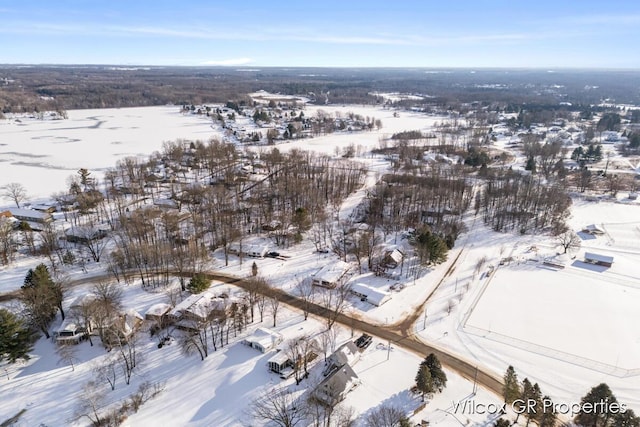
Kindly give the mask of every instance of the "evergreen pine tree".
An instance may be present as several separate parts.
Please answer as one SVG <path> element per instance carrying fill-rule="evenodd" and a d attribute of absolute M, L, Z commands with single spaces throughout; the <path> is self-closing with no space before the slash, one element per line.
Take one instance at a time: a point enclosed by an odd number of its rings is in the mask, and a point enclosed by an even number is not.
<path fill-rule="evenodd" d="M 557 420 L 557 414 L 553 409 L 553 405 L 547 405 L 547 407 L 540 411 L 538 411 L 538 418 L 537 420 L 540 427 L 555 427 Z M 549 396 L 543 396 L 543 402 L 550 402 L 551 400 Z"/>
<path fill-rule="evenodd" d="M 47 268 L 44 264 L 39 264 L 34 270 L 30 269 L 26 275 L 21 291 L 20 298 L 25 308 L 26 315 L 31 324 L 42 331 L 48 339 L 49 337 L 48 326 L 55 316 L 57 308 L 61 307 L 63 297 L 62 290 L 52 279 Z"/>
<path fill-rule="evenodd" d="M 506 371 L 503 377 L 504 384 L 503 389 L 503 397 L 506 404 L 511 405 L 514 401 L 520 397 L 520 384 L 519 386 L 517 375 L 513 366 L 509 366 Z"/>
<path fill-rule="evenodd" d="M 422 396 L 422 402 L 424 402 L 426 394 L 433 392 L 433 381 L 429 369 L 424 360 L 420 365 L 420 366 L 415 378 L 417 390 L 421 392 Z"/>
<path fill-rule="evenodd" d="M 596 409 L 595 410 L 585 411 L 580 411 L 574 420 L 578 424 L 586 426 L 608 426 L 610 421 L 613 416 L 609 411 L 607 405 L 597 404 L 601 402 L 608 402 L 608 405 L 617 401 L 611 390 L 607 384 L 602 383 L 594 387 L 581 399 L 581 408 L 585 408 L 589 404 Z"/>
<path fill-rule="evenodd" d="M 18 359 L 28 360 L 30 358 L 28 353 L 33 349 L 32 341 L 33 335 L 31 331 L 16 315 L 5 309 L 0 308 L 0 361 L 7 359 L 10 363 L 14 363 Z"/>
<path fill-rule="evenodd" d="M 627 410 L 616 415 L 614 419 L 614 425 L 617 427 L 640 427 L 640 417 L 636 416 L 633 410 L 627 408 Z"/>
<path fill-rule="evenodd" d="M 424 362 L 428 368 L 432 379 L 433 392 L 437 391 L 440 392 L 446 387 L 447 378 L 445 373 L 442 369 L 441 365 L 435 354 L 431 353 L 427 357 Z"/>
<path fill-rule="evenodd" d="M 542 410 L 542 396 L 541 391 L 538 384 L 536 382 L 530 389 L 528 394 L 526 398 L 527 403 L 527 409 L 526 414 L 527 421 L 526 426 L 528 426 L 532 419 L 534 420 L 539 418 L 541 414 Z M 535 403 L 535 405 L 529 404 L 530 401 Z"/>

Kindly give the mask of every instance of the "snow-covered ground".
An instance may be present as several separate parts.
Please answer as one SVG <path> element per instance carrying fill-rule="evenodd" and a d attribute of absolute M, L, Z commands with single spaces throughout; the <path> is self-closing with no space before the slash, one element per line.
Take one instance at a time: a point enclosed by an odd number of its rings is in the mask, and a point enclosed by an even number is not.
<path fill-rule="evenodd" d="M 543 265 L 543 261 L 563 250 L 549 236 L 525 236 L 494 232 L 479 224 L 468 232 L 468 241 L 453 274 L 442 283 L 426 307 L 426 322 L 417 321 L 415 332 L 425 339 L 502 374 L 508 365 L 513 365 L 521 378 L 527 377 L 540 383 L 543 393 L 548 394 L 557 402 L 566 403 L 576 402 L 592 387 L 602 382 L 609 384 L 619 400 L 637 411 L 640 407 L 640 401 L 637 391 L 640 387 L 640 333 L 636 327 L 640 319 L 637 308 L 640 304 L 640 274 L 637 266 L 640 261 L 637 239 L 640 208 L 638 204 L 603 202 L 598 203 L 575 200 L 569 224 L 577 232 L 587 225 L 595 224 L 604 229 L 606 234 L 598 237 L 580 233 L 582 248 L 570 252 L 563 270 Z M 611 268 L 594 266 L 583 262 L 586 251 L 615 257 Z M 509 257 L 514 259 L 500 266 L 501 259 Z M 487 259 L 477 271 L 476 266 L 482 258 Z"/>
<path fill-rule="evenodd" d="M 2 170 L 0 177 L 0 187 L 10 182 L 18 182 L 24 185 L 29 196 L 33 198 L 49 197 L 53 192 L 61 192 L 67 188 L 67 178 L 81 168 L 88 168 L 94 177 L 99 178 L 103 169 L 115 166 L 117 160 L 131 156 L 146 157 L 153 152 L 161 150 L 163 142 L 181 139 L 206 141 L 220 133 L 212 127 L 212 120 L 208 117 L 180 113 L 180 106 L 163 106 L 114 109 L 69 110 L 67 120 L 49 120 L 23 119 L 19 122 L 12 120 L 0 120 L 0 163 Z"/>
<path fill-rule="evenodd" d="M 550 237 L 493 232 L 469 214 L 466 220 L 469 230 L 460 237 L 445 264 L 432 268 L 415 280 L 402 278 L 404 288 L 379 308 L 353 298 L 347 312 L 378 324 L 393 324 L 418 307 L 435 290 L 413 332 L 426 341 L 453 352 L 501 375 L 508 365 L 514 365 L 521 379 L 528 376 L 558 403 L 577 402 L 592 386 L 606 381 L 620 400 L 639 412 L 640 366 L 640 339 L 637 308 L 640 304 L 640 203 L 589 202 L 575 198 L 569 223 L 577 231 L 592 223 L 606 231 L 602 236 L 581 235 L 582 248 L 571 254 L 564 269 L 545 268 L 541 261 L 561 250 Z M 0 160 L 3 166 L 2 182 L 23 182 L 31 196 L 45 197 L 64 188 L 66 178 L 82 166 L 98 172 L 125 155 L 146 155 L 161 148 L 162 141 L 180 138 L 205 140 L 217 134 L 208 119 L 180 114 L 175 106 L 150 108 L 69 112 L 69 121 L 0 124 Z M 143 343 L 144 375 L 128 387 L 120 386 L 109 397 L 116 401 L 131 393 L 142 379 L 166 382 L 165 391 L 129 419 L 126 425 L 246 425 L 246 407 L 252 399 L 282 381 L 264 367 L 268 357 L 237 343 L 200 361 L 197 356 L 185 357 L 176 344 L 157 350 L 155 338 Z M 6 371 L 9 380 L 0 382 L 0 421 L 27 407 L 18 425 L 72 425 L 75 400 L 91 375 L 91 366 L 106 356 L 100 348 L 80 344 L 75 372 L 59 364 L 51 342 L 40 340 L 35 349 L 38 358 L 22 370 Z M 362 415 L 381 402 L 393 402 L 411 411 L 420 403 L 408 394 L 421 358 L 395 347 L 391 354 L 377 348 L 377 339 L 354 369 L 363 381 L 344 402 Z M 394 118 L 393 110 L 371 107 L 307 106 L 306 117 L 320 109 L 333 113 L 354 113 L 382 120 L 384 128 L 367 132 L 343 132 L 276 145 L 279 150 L 299 148 L 331 154 L 351 144 L 363 147 L 365 152 L 380 145 L 380 139 L 405 130 L 429 130 L 441 118 L 405 112 Z M 256 259 L 260 274 L 284 289 L 291 290 L 297 283 L 337 260 L 337 255 L 316 253 L 310 240 L 280 251 L 288 259 Z M 470 397 L 472 384 L 449 371 L 450 386 L 413 419 L 429 419 L 432 425 L 466 425 L 465 416 L 452 413 L 452 401 Z M 370 168 L 364 186 L 345 201 L 338 215 L 346 219 L 387 166 L 386 160 L 365 155 L 356 159 Z M 27 269 L 44 260 L 19 260 L 13 267 L 0 269 L 0 292 L 19 287 Z M 130 284 L 126 298 L 140 311 L 167 298 L 163 293 L 147 293 Z M 221 254 L 215 254 L 212 268 L 242 276 L 250 274 L 253 258 L 240 261 L 233 255 L 226 267 Z M 582 262 L 585 250 L 615 257 L 612 268 L 595 268 Z M 352 268 L 353 280 L 364 280 L 370 285 L 387 291 L 397 280 L 367 276 L 358 277 Z M 283 311 L 279 325 L 295 329 L 302 322 L 300 313 Z M 480 389 L 476 402 L 496 403 L 499 399 Z M 476 414 L 469 423 L 483 425 L 489 420 Z M 341 340 L 349 339 L 349 331 L 342 330 Z M 502 258 L 513 257 L 513 261 L 499 265 Z M 97 267 L 89 265 L 90 273 L 97 274 Z M 444 276 L 455 260 L 450 276 Z M 309 320 L 317 329 L 322 323 Z M 402 244 L 402 238 L 388 243 Z M 83 288 L 75 288 L 70 298 Z M 476 268 L 482 258 L 487 260 Z"/>
<path fill-rule="evenodd" d="M 142 331 L 137 351 L 140 362 L 130 384 L 126 385 L 120 373 L 113 392 L 103 380 L 97 384 L 105 396 L 100 408 L 116 405 L 135 392 L 140 383 L 147 381 L 163 384 L 163 391 L 144 405 L 125 422 L 124 426 L 152 426 L 160 424 L 188 426 L 228 426 L 259 425 L 248 415 L 251 402 L 262 394 L 282 385 L 289 385 L 301 392 L 322 378 L 322 355 L 311 369 L 309 378 L 296 387 L 294 379 L 283 380 L 267 369 L 267 360 L 275 354 L 275 350 L 263 354 L 241 343 L 241 339 L 259 326 L 271 327 L 269 313 L 261 324 L 258 319 L 236 338 L 232 336 L 230 345 L 211 353 L 203 362 L 197 355 L 185 356 L 177 341 L 158 349 L 158 339 Z M 92 348 L 87 341 L 75 346 L 77 360 L 73 369 L 57 355 L 53 341 L 42 338 L 36 343 L 34 359 L 25 364 L 4 365 L 3 378 L 0 382 L 0 419 L 4 420 L 25 409 L 16 426 L 46 425 L 51 426 L 78 426 L 87 424 L 87 418 L 78 418 L 78 402 L 86 382 L 97 379 L 93 369 L 113 355 L 106 352 L 97 338 Z M 410 393 L 421 357 L 393 346 L 389 352 L 385 344 L 375 339 L 353 367 L 361 382 L 341 405 L 353 408 L 361 421 L 372 409 L 381 404 L 392 404 L 411 414 L 421 405 L 420 397 Z M 468 419 L 473 423 L 483 423 L 487 415 L 454 413 L 451 403 L 470 399 L 474 384 L 447 370 L 449 382 L 443 393 L 435 396 L 414 416 L 415 420 L 426 419 L 438 425 L 453 426 Z M 314 336 L 323 330 L 323 322 L 310 317 L 306 322 L 300 314 L 281 307 L 278 313 L 278 325 L 275 329 L 284 335 L 285 340 L 302 335 Z M 124 305 L 143 314 L 153 304 L 168 301 L 166 290 L 151 292 L 142 290 L 138 282 L 124 287 Z M 475 399 L 486 404 L 499 402 L 498 398 L 479 388 Z M 359 336 L 344 328 L 338 328 L 336 345 Z M 91 291 L 88 286 L 73 288 L 67 301 Z M 233 288 L 223 284 L 212 284 L 213 292 L 235 292 Z M 59 317 L 52 329 L 60 323 Z"/>

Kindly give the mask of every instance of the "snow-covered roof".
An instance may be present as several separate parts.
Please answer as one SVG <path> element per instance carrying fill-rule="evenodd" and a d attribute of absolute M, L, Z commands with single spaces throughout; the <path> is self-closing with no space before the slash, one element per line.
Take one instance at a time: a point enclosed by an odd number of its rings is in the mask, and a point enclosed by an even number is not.
<path fill-rule="evenodd" d="M 330 283 L 334 284 L 346 273 L 349 268 L 349 264 L 343 261 L 339 260 L 339 261 L 324 266 L 321 270 L 316 273 L 314 277 L 314 281 Z"/>
<path fill-rule="evenodd" d="M 180 317 L 185 313 L 189 313 L 202 319 L 206 319 L 213 311 L 224 311 L 228 302 L 226 299 L 218 297 L 213 293 L 208 291 L 205 291 L 199 294 L 191 295 L 177 305 L 170 311 L 169 316 Z"/>
<path fill-rule="evenodd" d="M 589 252 L 585 252 L 585 260 L 589 261 L 607 263 L 613 263 L 614 259 L 614 257 L 597 254 Z"/>
<path fill-rule="evenodd" d="M 280 351 L 279 351 L 268 360 L 268 363 L 275 363 L 279 365 L 283 365 L 285 363 L 289 360 L 289 357 L 286 351 L 282 350 Z"/>
<path fill-rule="evenodd" d="M 345 364 L 352 365 L 359 359 L 360 353 L 356 345 L 351 341 L 349 341 L 339 347 L 335 352 L 330 355 L 328 359 L 329 363 L 337 367 L 343 366 Z"/>
<path fill-rule="evenodd" d="M 153 305 L 149 308 L 145 314 L 145 316 L 150 316 L 159 317 L 164 315 L 171 311 L 172 307 L 170 304 L 164 303 L 158 303 Z"/>
<path fill-rule="evenodd" d="M 399 250 L 398 249 L 394 249 L 392 250 L 388 250 L 385 255 L 385 258 L 389 258 L 395 262 L 396 263 L 401 263 L 403 258 L 404 258 L 404 254 Z"/>
<path fill-rule="evenodd" d="M 391 294 L 385 291 L 378 289 L 372 287 L 363 283 L 354 283 L 350 285 L 350 287 L 352 292 L 365 296 L 367 301 L 374 305 L 379 306 L 385 303 L 391 298 Z"/>
<path fill-rule="evenodd" d="M 76 309 L 86 305 L 92 302 L 96 299 L 96 295 L 92 293 L 86 293 L 88 294 L 81 295 L 77 297 L 70 303 L 69 307 L 72 309 Z"/>
<path fill-rule="evenodd" d="M 245 340 L 247 343 L 260 345 L 264 349 L 269 349 L 278 343 L 282 341 L 282 335 L 277 332 L 271 330 L 267 328 L 260 327 L 252 335 L 247 337 Z"/>
<path fill-rule="evenodd" d="M 51 219 L 51 214 L 44 212 L 34 210 L 30 209 L 16 208 L 8 208 L 9 212 L 15 217 L 20 219 L 21 218 L 29 218 L 38 221 L 45 221 Z"/>

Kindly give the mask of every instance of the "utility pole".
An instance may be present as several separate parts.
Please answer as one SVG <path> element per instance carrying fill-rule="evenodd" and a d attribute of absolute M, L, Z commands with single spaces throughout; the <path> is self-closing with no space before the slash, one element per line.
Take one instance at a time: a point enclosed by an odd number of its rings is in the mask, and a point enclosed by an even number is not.
<path fill-rule="evenodd" d="M 477 380 L 478 370 L 477 365 L 475 368 L 474 381 L 472 394 L 474 397 L 477 392 Z"/>
<path fill-rule="evenodd" d="M 388 361 L 390 357 L 391 343 L 391 342 L 389 338 L 388 345 L 387 359 Z"/>
<path fill-rule="evenodd" d="M 424 317 L 423 326 L 423 330 L 427 329 L 426 328 L 427 314 L 427 309 L 425 306 Z"/>

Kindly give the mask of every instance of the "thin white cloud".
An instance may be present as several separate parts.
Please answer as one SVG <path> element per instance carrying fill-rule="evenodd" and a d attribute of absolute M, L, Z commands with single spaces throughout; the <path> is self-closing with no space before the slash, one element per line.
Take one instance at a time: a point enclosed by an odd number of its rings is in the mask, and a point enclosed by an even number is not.
<path fill-rule="evenodd" d="M 212 60 L 206 61 L 200 64 L 206 66 L 237 66 L 246 65 L 251 63 L 254 61 L 250 58 L 245 57 L 243 58 L 234 58 L 219 60 Z"/>
<path fill-rule="evenodd" d="M 579 15 L 563 18 L 563 22 L 570 24 L 583 25 L 612 25 L 616 26 L 623 25 L 636 25 L 640 24 L 640 14 L 632 14 L 608 14 L 586 15 Z"/>
<path fill-rule="evenodd" d="M 244 31 L 240 30 L 226 31 L 221 26 L 217 30 L 192 28 L 187 30 L 174 28 L 147 26 L 122 26 L 91 24 L 55 24 L 43 22 L 13 22 L 0 25 L 0 34 L 34 34 L 55 36 L 60 35 L 123 37 L 135 36 L 177 38 L 197 40 L 210 40 L 274 42 L 320 43 L 338 45 L 418 46 L 467 45 L 487 43 L 510 43 L 531 40 L 574 37 L 579 34 L 573 34 L 565 29 L 548 32 L 499 33 L 449 34 L 440 35 L 391 33 L 379 34 L 344 34 L 328 35 L 324 33 L 310 31 L 307 29 L 299 31 L 289 31 L 267 27 L 260 30 Z"/>

